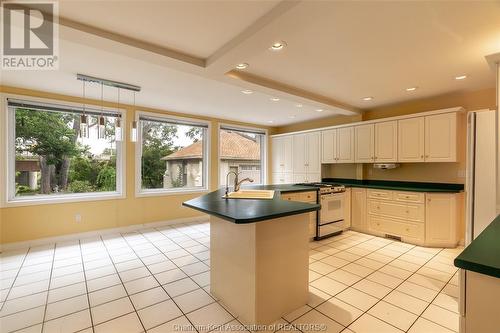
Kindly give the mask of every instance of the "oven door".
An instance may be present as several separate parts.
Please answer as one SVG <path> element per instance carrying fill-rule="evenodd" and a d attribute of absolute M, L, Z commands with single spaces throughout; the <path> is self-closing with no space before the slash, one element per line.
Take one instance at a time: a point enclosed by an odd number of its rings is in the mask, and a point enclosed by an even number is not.
<path fill-rule="evenodd" d="M 340 221 L 343 223 L 344 217 L 344 207 L 345 193 L 333 193 L 331 194 L 325 194 L 321 195 L 320 225 Z"/>

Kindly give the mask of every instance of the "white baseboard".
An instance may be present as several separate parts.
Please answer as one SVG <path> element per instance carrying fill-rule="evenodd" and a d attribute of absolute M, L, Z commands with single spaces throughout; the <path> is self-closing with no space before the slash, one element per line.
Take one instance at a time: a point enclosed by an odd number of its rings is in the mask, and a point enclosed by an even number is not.
<path fill-rule="evenodd" d="M 55 243 L 65 242 L 80 239 L 116 233 L 123 233 L 130 232 L 142 229 L 158 227 L 162 226 L 198 222 L 208 222 L 208 216 L 198 216 L 196 217 L 182 218 L 171 220 L 161 221 L 142 224 L 136 224 L 122 227 L 101 229 L 93 231 L 84 232 L 80 233 L 76 233 L 59 236 L 42 238 L 32 240 L 2 244 L 0 244 L 0 253 L 2 252 L 21 249 Z"/>

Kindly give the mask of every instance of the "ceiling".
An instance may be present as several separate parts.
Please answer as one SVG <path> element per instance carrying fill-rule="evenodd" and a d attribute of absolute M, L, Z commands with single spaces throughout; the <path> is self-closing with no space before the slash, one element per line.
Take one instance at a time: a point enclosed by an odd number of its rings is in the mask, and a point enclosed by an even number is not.
<path fill-rule="evenodd" d="M 494 76 L 483 57 L 500 51 L 500 2 L 447 2 L 235 1 L 60 1 L 60 65 L 58 71 L 2 71 L 0 79 L 2 84 L 78 96 L 83 88 L 74 76 L 79 73 L 140 85 L 144 89 L 136 96 L 138 105 L 196 115 L 201 115 L 270 126 L 280 126 L 334 115 L 352 115 L 373 107 L 460 90 L 475 90 L 494 86 Z M 288 46 L 278 52 L 269 50 L 269 46 L 276 40 L 285 40 Z M 234 72 L 234 65 L 241 62 L 249 63 L 249 68 Z M 116 100 L 115 92 L 110 89 L 105 91 L 105 100 Z M 89 92 L 91 97 L 99 98 L 99 88 L 92 87 Z M 467 79 L 458 81 L 453 77 L 467 73 Z M 253 90 L 253 94 L 247 95 L 240 93 L 245 89 Z M 411 93 L 404 89 L 414 86 L 419 87 Z M 373 96 L 373 101 L 363 101 L 365 96 Z M 122 96 L 125 101 L 132 102 L 131 96 Z M 280 101 L 271 101 L 270 97 L 278 97 Z"/>

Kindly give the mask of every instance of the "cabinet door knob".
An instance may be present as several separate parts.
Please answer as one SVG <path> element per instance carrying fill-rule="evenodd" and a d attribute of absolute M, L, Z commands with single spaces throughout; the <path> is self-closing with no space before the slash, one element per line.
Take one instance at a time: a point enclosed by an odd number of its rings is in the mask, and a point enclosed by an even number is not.
<path fill-rule="evenodd" d="M 429 155 L 425 155 L 425 158 L 429 158 Z"/>
<path fill-rule="evenodd" d="M 421 155 L 420 158 L 424 158 L 424 155 Z"/>
<path fill-rule="evenodd" d="M 405 212 L 409 214 L 411 212 L 409 210 L 405 210 L 407 211 Z"/>

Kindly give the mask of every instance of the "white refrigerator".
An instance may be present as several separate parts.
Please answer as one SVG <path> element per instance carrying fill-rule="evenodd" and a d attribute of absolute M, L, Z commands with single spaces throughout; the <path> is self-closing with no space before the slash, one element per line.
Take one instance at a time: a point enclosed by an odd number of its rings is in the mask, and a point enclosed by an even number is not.
<path fill-rule="evenodd" d="M 482 232 L 496 217 L 496 147 L 495 143 L 496 119 L 494 110 L 482 110 L 478 111 L 469 112 L 467 118 L 467 145 L 466 200 L 466 226 L 465 247 Z M 476 333 L 474 332 L 466 332 L 465 328 L 466 308 L 466 287 L 467 279 L 465 270 L 460 270 L 459 278 L 460 292 L 460 333 Z"/>
<path fill-rule="evenodd" d="M 496 216 L 496 157 L 495 134 L 495 111 L 490 110 L 468 112 L 467 126 L 467 168 L 466 191 L 467 196 L 466 203 L 467 207 L 466 212 L 466 230 L 465 245 L 467 245 L 481 233 Z"/>

